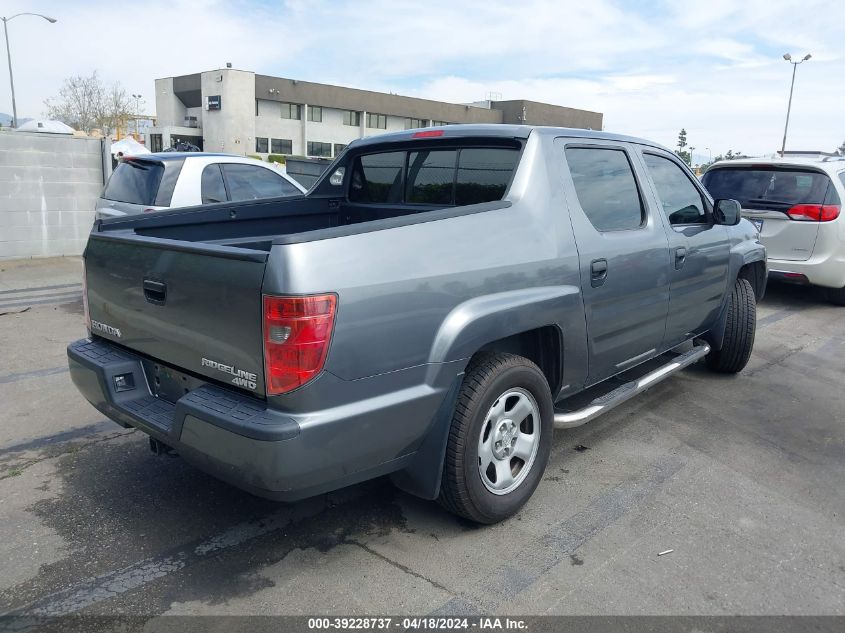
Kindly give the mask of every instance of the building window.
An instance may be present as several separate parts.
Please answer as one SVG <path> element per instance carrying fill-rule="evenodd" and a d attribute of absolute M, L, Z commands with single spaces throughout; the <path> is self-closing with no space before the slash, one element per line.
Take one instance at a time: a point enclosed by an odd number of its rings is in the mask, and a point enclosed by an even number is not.
<path fill-rule="evenodd" d="M 307 156 L 324 157 L 331 158 L 332 147 L 331 143 L 315 142 L 309 141 L 307 144 Z"/>
<path fill-rule="evenodd" d="M 285 103 L 281 103 L 281 118 L 286 119 L 301 120 L 301 107 L 299 104 Z"/>
<path fill-rule="evenodd" d="M 428 120 L 415 118 L 405 118 L 405 130 L 419 128 L 424 128 L 428 126 Z"/>
<path fill-rule="evenodd" d="M 369 128 L 386 129 L 386 115 L 381 114 L 367 113 L 367 127 Z"/>
<path fill-rule="evenodd" d="M 334 144 L 334 155 L 335 157 L 339 155 L 340 153 L 344 151 L 347 146 L 347 144 Z"/>
<path fill-rule="evenodd" d="M 450 123 L 445 121 L 434 121 L 433 120 L 432 125 L 436 127 L 441 126 L 445 126 L 450 125 Z"/>
<path fill-rule="evenodd" d="M 255 151 L 258 153 L 268 153 L 268 138 L 264 137 L 256 137 L 256 147 Z"/>
<path fill-rule="evenodd" d="M 360 126 L 361 120 L 361 113 L 357 111 L 344 111 L 343 124 L 349 126 Z"/>
<path fill-rule="evenodd" d="M 271 139 L 271 150 L 273 154 L 292 154 L 292 140 L 288 139 Z"/>
<path fill-rule="evenodd" d="M 308 106 L 308 121 L 315 122 L 322 122 L 322 108 L 319 106 Z"/>

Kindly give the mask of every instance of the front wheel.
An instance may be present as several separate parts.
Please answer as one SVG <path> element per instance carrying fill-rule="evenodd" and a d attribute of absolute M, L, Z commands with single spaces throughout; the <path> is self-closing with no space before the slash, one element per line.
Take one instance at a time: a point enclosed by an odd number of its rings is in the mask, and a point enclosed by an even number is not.
<path fill-rule="evenodd" d="M 739 278 L 736 282 L 729 298 L 728 309 L 725 331 L 722 347 L 718 350 L 712 350 L 706 357 L 707 364 L 710 369 L 723 373 L 737 373 L 745 367 L 750 357 L 754 342 L 756 327 L 756 302 L 753 288 L 747 279 Z"/>
<path fill-rule="evenodd" d="M 500 521 L 516 513 L 531 496 L 542 478 L 550 453 L 553 431 L 553 404 L 549 386 L 544 375 L 534 363 L 520 356 L 500 353 L 484 353 L 472 361 L 465 375 L 453 418 L 447 445 L 439 502 L 449 511 L 479 523 L 490 524 Z"/>

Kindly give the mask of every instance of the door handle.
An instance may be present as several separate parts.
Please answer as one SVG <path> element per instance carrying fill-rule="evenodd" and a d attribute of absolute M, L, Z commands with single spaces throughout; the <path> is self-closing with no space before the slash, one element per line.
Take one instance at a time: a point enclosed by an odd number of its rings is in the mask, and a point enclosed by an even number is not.
<path fill-rule="evenodd" d="M 606 281 L 608 273 L 608 266 L 607 259 L 599 259 L 593 260 L 590 267 L 591 273 L 591 286 L 596 287 L 600 286 Z"/>
<path fill-rule="evenodd" d="M 166 298 L 166 283 L 156 281 L 149 279 L 143 279 L 143 290 L 145 299 L 149 302 L 158 305 L 164 305 Z"/>
<path fill-rule="evenodd" d="M 686 259 L 687 253 L 687 249 L 684 247 L 679 247 L 675 249 L 675 269 L 680 270 L 684 266 Z"/>

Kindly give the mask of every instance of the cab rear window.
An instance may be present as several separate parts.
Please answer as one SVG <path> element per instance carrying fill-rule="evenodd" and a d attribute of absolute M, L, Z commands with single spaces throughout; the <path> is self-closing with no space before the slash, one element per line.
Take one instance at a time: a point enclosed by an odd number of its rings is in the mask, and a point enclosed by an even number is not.
<path fill-rule="evenodd" d="M 799 204 L 839 204 L 839 198 L 828 176 L 822 173 L 809 170 L 782 168 L 750 167 L 725 167 L 711 170 L 704 175 L 702 181 L 715 199 L 730 198 L 738 200 L 744 208 L 779 207 L 789 207 Z"/>
<path fill-rule="evenodd" d="M 499 200 L 504 196 L 518 162 L 519 148 L 482 147 L 463 148 L 423 149 L 412 151 L 396 151 L 363 155 L 355 159 L 349 193 L 349 201 L 361 203 L 400 203 L 445 206 L 462 206 Z"/>
<path fill-rule="evenodd" d="M 159 162 L 138 160 L 127 160 L 118 164 L 111 176 L 104 190 L 103 198 L 113 201 L 142 205 L 154 205 L 164 170 L 163 164 Z"/>

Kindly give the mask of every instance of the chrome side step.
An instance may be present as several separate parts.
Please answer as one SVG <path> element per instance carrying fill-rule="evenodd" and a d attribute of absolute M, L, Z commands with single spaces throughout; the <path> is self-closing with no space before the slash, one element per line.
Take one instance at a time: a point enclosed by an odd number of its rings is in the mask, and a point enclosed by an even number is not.
<path fill-rule="evenodd" d="M 701 344 L 686 352 L 675 357 L 672 361 L 636 380 L 624 384 L 592 401 L 589 405 L 579 410 L 568 412 L 556 412 L 554 416 L 554 426 L 558 429 L 574 428 L 582 425 L 611 410 L 670 376 L 701 359 L 709 353 L 711 347 L 706 344 Z"/>

